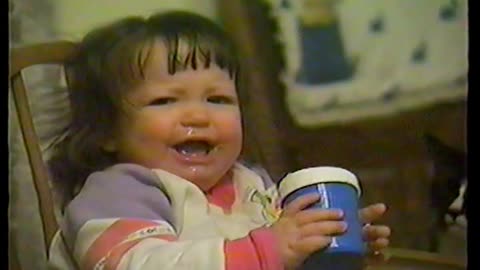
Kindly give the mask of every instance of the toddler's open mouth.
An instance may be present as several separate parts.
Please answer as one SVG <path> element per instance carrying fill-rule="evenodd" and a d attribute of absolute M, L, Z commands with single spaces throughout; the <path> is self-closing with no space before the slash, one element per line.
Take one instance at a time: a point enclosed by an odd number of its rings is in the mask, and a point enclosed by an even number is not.
<path fill-rule="evenodd" d="M 205 156 L 209 154 L 214 147 L 211 143 L 205 140 L 187 140 L 180 143 L 174 145 L 173 147 L 178 153 L 182 155 L 194 157 L 201 156 Z"/>

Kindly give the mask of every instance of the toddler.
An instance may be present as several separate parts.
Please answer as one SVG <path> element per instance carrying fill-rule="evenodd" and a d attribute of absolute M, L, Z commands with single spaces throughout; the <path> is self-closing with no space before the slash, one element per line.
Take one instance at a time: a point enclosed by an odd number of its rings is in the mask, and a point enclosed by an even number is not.
<path fill-rule="evenodd" d="M 242 148 L 242 122 L 240 106 L 243 93 L 238 86 L 238 59 L 232 43 L 216 24 L 198 15 L 178 11 L 153 15 L 148 18 L 130 17 L 93 31 L 79 44 L 78 53 L 65 65 L 71 92 L 72 119 L 64 135 L 56 143 L 50 165 L 56 184 L 65 195 L 64 218 L 52 244 L 49 261 L 56 269 L 105 269 L 114 270 L 147 269 L 268 270 L 296 269 L 308 255 L 329 245 L 332 235 L 343 233 L 347 228 L 339 210 L 302 210 L 320 198 L 313 196 L 304 197 L 290 204 L 280 212 L 277 206 L 276 187 L 264 171 L 239 162 Z M 364 237 L 373 253 L 388 246 L 389 227 L 372 224 L 364 228 Z M 385 213 L 385 204 L 376 204 L 362 209 L 360 214 L 363 221 L 370 224 Z"/>

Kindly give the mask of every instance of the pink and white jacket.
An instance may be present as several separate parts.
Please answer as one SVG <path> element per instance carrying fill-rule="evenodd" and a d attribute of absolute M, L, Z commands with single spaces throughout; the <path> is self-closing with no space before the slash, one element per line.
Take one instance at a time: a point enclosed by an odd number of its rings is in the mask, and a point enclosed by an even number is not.
<path fill-rule="evenodd" d="M 240 164 L 235 164 L 232 181 L 225 183 L 220 183 L 206 194 L 196 186 L 184 179 L 162 170 L 151 170 L 135 164 L 119 164 L 90 175 L 81 191 L 67 207 L 61 229 L 56 235 L 52 244 L 49 261 L 53 269 L 112 270 L 150 269 L 175 270 L 189 269 L 208 270 L 279 270 L 283 269 L 275 240 L 268 226 L 278 218 L 278 212 L 276 187 L 269 178 Z"/>

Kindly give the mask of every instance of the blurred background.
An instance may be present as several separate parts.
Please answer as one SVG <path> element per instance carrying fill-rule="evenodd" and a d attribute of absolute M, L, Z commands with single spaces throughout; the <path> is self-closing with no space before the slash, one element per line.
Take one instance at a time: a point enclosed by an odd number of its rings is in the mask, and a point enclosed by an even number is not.
<path fill-rule="evenodd" d="M 212 18 L 224 27 L 237 44 L 243 65 L 242 90 L 250 93 L 245 105 L 246 131 L 245 158 L 263 164 L 277 181 L 286 173 L 305 167 L 327 165 L 347 168 L 358 176 L 364 189 L 362 204 L 385 202 L 390 208 L 383 221 L 392 228 L 391 246 L 427 251 L 466 259 L 466 221 L 462 211 L 463 192 L 466 187 L 466 130 L 468 15 L 467 0 L 213 0 L 96 0 L 9 0 L 10 46 L 14 47 L 59 40 L 79 41 L 89 29 L 128 15 L 148 15 L 154 12 L 173 9 L 189 10 Z M 37 202 L 13 104 L 9 100 L 9 172 L 9 221 L 11 250 L 15 250 L 22 269 L 44 269 L 45 254 L 42 248 L 42 235 Z M 25 71 L 36 129 L 44 149 L 67 120 L 69 114 L 65 84 L 61 68 L 57 66 L 39 66 Z"/>

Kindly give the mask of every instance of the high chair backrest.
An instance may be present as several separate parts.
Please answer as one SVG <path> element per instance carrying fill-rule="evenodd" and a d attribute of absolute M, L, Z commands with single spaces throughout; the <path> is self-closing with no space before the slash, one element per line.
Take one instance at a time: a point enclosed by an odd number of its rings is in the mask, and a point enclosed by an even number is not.
<path fill-rule="evenodd" d="M 29 163 L 33 178 L 33 183 L 37 194 L 44 236 L 44 243 L 47 254 L 53 237 L 57 230 L 58 226 L 55 216 L 54 209 L 54 202 L 49 183 L 49 176 L 46 164 L 42 157 L 40 142 L 36 134 L 25 85 L 22 75 L 22 70 L 35 65 L 48 64 L 56 64 L 63 65 L 66 61 L 73 53 L 75 49 L 75 44 L 67 41 L 60 41 L 56 42 L 46 43 L 10 49 L 10 61 L 9 82 L 19 121 L 20 127 L 25 145 Z"/>

